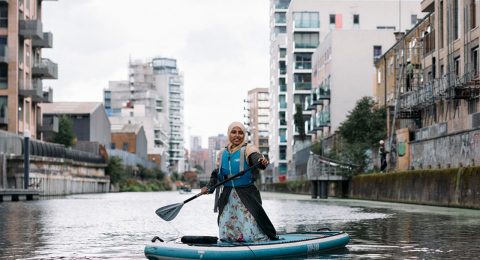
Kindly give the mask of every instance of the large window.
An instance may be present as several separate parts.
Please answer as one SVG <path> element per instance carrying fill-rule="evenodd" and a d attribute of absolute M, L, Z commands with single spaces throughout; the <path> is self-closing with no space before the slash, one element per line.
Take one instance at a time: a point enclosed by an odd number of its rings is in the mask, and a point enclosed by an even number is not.
<path fill-rule="evenodd" d="M 0 120 L 7 120 L 8 118 L 8 97 L 6 96 L 0 96 Z"/>
<path fill-rule="evenodd" d="M 309 53 L 297 53 L 299 54 L 295 54 L 295 69 L 310 69 L 312 68 L 311 61 L 311 56 L 313 56 Z"/>
<path fill-rule="evenodd" d="M 0 65 L 0 89 L 4 89 L 8 88 L 8 64 L 3 63 L 1 64 Z"/>
<path fill-rule="evenodd" d="M 381 57 L 382 53 L 382 46 L 378 45 L 374 45 L 376 46 L 373 46 L 373 54 L 374 62 Z"/>
<path fill-rule="evenodd" d="M 0 28 L 7 28 L 8 26 L 8 5 L 6 4 L 0 4 Z"/>
<path fill-rule="evenodd" d="M 320 26 L 319 17 L 319 13 L 317 12 L 294 12 L 294 17 L 295 27 L 298 28 L 319 28 Z"/>
<path fill-rule="evenodd" d="M 480 76 L 479 59 L 479 47 L 477 46 L 476 48 L 472 49 L 471 55 L 472 63 L 472 69 L 474 76 L 478 78 Z"/>
<path fill-rule="evenodd" d="M 283 13 L 277 12 L 274 14 L 275 18 L 275 23 L 286 23 L 286 13 Z"/>
<path fill-rule="evenodd" d="M 459 0 L 453 0 L 453 12 L 454 18 L 453 16 L 454 26 L 454 39 L 451 40 L 453 40 L 458 39 L 460 35 L 460 15 Z"/>
<path fill-rule="evenodd" d="M 358 26 L 360 23 L 360 19 L 359 14 L 354 14 L 353 17 L 353 24 Z"/>
<path fill-rule="evenodd" d="M 294 76 L 295 90 L 311 90 L 311 74 L 309 73 L 295 73 Z"/>
<path fill-rule="evenodd" d="M 294 36 L 295 48 L 314 48 L 318 47 L 319 43 L 319 34 L 317 33 L 294 33 Z"/>

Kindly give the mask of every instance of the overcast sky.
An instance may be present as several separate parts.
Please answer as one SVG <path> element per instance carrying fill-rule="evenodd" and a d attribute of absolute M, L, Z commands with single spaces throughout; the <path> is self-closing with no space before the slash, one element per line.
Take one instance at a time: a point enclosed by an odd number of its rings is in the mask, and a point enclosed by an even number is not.
<path fill-rule="evenodd" d="M 207 137 L 225 133 L 229 123 L 233 121 L 243 121 L 243 102 L 248 90 L 257 87 L 269 87 L 269 0 L 263 0 L 66 0 L 61 0 L 56 2 L 43 1 L 43 30 L 53 32 L 53 48 L 44 50 L 44 56 L 59 64 L 59 80 L 44 81 L 44 85 L 50 85 L 54 91 L 54 101 L 103 101 L 102 89 L 107 88 L 109 80 L 127 80 L 127 69 L 129 58 L 145 60 L 155 56 L 163 56 L 177 59 L 177 65 L 184 74 L 185 110 L 185 127 L 187 135 L 201 135 L 205 146 Z"/>

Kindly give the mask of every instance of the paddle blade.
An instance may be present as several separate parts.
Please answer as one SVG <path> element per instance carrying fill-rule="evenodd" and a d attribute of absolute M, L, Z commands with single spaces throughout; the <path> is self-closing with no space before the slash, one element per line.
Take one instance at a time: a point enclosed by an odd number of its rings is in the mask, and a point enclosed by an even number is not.
<path fill-rule="evenodd" d="M 167 221 L 170 221 L 176 217 L 180 211 L 184 204 L 185 203 L 176 203 L 178 204 L 174 204 L 166 206 L 160 208 L 155 211 L 158 216 Z"/>

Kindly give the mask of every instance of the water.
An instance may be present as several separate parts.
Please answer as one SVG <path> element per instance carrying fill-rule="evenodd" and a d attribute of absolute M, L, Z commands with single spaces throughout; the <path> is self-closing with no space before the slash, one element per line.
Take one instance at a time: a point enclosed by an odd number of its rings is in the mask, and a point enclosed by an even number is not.
<path fill-rule="evenodd" d="M 193 194 L 183 195 L 176 192 L 153 192 L 151 193 L 123 193 L 78 195 L 35 201 L 0 203 L 0 259 L 143 259 L 143 247 L 154 235 L 166 239 L 172 239 L 181 235 L 217 235 L 216 215 L 213 211 L 213 196 L 203 196 L 184 205 L 178 216 L 171 222 L 165 222 L 153 213 L 159 207 L 183 201 Z M 262 193 L 265 209 L 279 232 L 314 230 L 323 227 L 346 231 L 353 238 L 346 249 L 327 254 L 314 255 L 307 258 L 326 259 L 334 258 L 347 259 L 409 259 L 468 259 L 477 258 L 480 254 L 480 211 L 470 210 L 348 200 L 311 200 L 306 196 L 270 193 Z"/>

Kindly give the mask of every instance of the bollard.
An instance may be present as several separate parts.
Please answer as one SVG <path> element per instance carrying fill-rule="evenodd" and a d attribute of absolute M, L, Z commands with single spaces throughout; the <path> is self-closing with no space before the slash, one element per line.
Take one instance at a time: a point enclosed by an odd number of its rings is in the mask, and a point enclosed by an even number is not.
<path fill-rule="evenodd" d="M 28 129 L 24 131 L 24 189 L 28 189 L 29 185 L 29 168 L 30 164 L 29 159 L 29 152 L 30 132 Z"/>
<path fill-rule="evenodd" d="M 312 181 L 311 182 L 311 197 L 312 199 L 316 199 L 318 195 L 318 181 L 314 180 Z"/>

